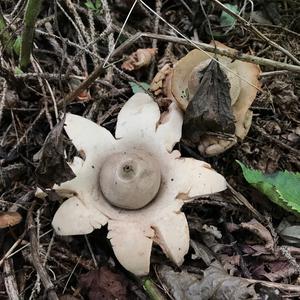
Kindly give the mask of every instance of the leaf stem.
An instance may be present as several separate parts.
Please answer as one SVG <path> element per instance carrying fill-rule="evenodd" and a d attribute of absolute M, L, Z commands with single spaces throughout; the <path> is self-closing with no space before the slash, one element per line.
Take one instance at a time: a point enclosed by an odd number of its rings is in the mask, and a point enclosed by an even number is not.
<path fill-rule="evenodd" d="M 166 299 L 159 290 L 156 286 L 151 279 L 147 278 L 143 281 L 143 287 L 147 294 L 151 300 L 166 300 Z"/>
<path fill-rule="evenodd" d="M 25 10 L 24 21 L 24 28 L 22 34 L 21 48 L 20 55 L 19 63 L 20 67 L 22 70 L 26 70 L 30 63 L 30 57 L 32 49 L 34 33 L 35 29 L 35 25 L 37 18 L 38 15 L 40 11 L 42 0 L 28 0 Z"/>
<path fill-rule="evenodd" d="M 7 25 L 1 9 L 1 6 L 0 9 L 0 41 L 6 53 L 10 55 L 13 53 L 13 42 L 14 42 L 11 35 L 10 36 L 9 28 Z"/>

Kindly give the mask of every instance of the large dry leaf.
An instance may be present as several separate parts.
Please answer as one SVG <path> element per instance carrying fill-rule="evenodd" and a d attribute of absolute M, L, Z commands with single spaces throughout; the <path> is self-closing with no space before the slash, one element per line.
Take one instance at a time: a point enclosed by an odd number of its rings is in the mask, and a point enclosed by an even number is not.
<path fill-rule="evenodd" d="M 216 61 L 212 60 L 204 70 L 199 72 L 199 86 L 195 94 L 188 104 L 184 118 L 183 127 L 183 138 L 187 139 L 194 143 L 198 143 L 204 134 L 209 132 L 225 134 L 223 133 L 233 134 L 235 131 L 234 119 L 231 106 L 231 99 L 229 91 L 230 89 L 230 84 L 227 76 L 221 69 L 219 65 Z"/>
<path fill-rule="evenodd" d="M 62 119 L 50 132 L 47 137 L 41 150 L 41 155 L 39 163 L 36 169 L 36 175 L 38 184 L 46 188 L 51 188 L 54 184 L 58 184 L 72 179 L 76 176 L 66 161 L 64 154 L 64 137 L 62 133 L 63 128 L 65 120 L 66 119 Z"/>

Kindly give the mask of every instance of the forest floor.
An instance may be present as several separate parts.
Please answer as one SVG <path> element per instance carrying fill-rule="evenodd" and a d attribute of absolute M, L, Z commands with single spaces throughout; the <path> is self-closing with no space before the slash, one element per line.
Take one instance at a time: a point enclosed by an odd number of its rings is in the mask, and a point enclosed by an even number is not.
<path fill-rule="evenodd" d="M 14 42 L 14 51 L 2 44 L 0 51 L 0 200 L 2 218 L 21 216 L 14 226 L 0 225 L 0 299 L 226 299 L 300 299 L 300 248 L 299 219 L 276 204 L 247 183 L 237 160 L 254 169 L 270 174 L 280 171 L 300 172 L 300 48 L 300 3 L 296 0 L 274 1 L 224 1 L 245 20 L 234 22 L 215 0 L 150 1 L 138 1 L 131 12 L 132 0 L 43 1 L 36 21 L 32 51 L 28 67 L 20 67 L 20 37 L 24 29 L 24 19 L 27 1 L 5 0 L 0 3 L 0 29 L 2 15 L 7 26 L 0 31 L 0 37 L 7 33 L 9 43 Z M 207 161 L 215 170 L 223 175 L 231 187 L 225 191 L 187 203 L 182 209 L 187 217 L 191 236 L 190 248 L 181 267 L 174 266 L 157 245 L 153 246 L 150 274 L 142 278 L 132 275 L 120 265 L 107 238 L 107 225 L 86 235 L 60 237 L 54 233 L 51 222 L 62 200 L 53 190 L 45 199 L 35 198 L 36 187 L 50 188 L 56 181 L 56 176 L 64 177 L 64 161 L 60 158 L 62 144 L 74 156 L 66 135 L 55 136 L 45 162 L 38 161 L 40 151 L 55 127 L 65 112 L 71 112 L 94 121 L 114 134 L 118 113 L 135 91 L 150 84 L 157 73 L 167 63 L 174 64 L 195 47 L 190 39 L 207 45 L 214 39 L 238 51 L 239 55 L 251 54 L 261 70 L 259 79 L 261 86 L 251 107 L 253 113 L 252 124 L 246 137 L 224 152 L 214 157 L 205 157 L 199 154 L 197 147 L 183 141 L 176 145 L 183 155 Z M 133 52 L 149 48 L 158 48 L 155 56 L 141 69 L 130 70 L 122 65 Z M 166 100 L 161 94 L 153 96 L 163 112 L 166 108 Z M 279 235 L 278 225 L 290 229 L 290 237 Z M 140 38 L 132 39 L 139 33 L 145 33 Z M 104 62 L 110 62 L 109 67 L 103 67 Z"/>

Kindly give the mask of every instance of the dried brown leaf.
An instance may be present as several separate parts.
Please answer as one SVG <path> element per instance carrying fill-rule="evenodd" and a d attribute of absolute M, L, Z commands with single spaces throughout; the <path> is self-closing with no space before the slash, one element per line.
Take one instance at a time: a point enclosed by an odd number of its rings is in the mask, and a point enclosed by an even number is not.
<path fill-rule="evenodd" d="M 62 132 L 65 120 L 63 118 L 51 131 L 48 135 L 41 150 L 41 155 L 39 163 L 36 169 L 37 182 L 42 186 L 48 188 L 52 187 L 55 183 L 58 184 L 70 180 L 75 177 L 75 175 L 69 165 L 68 165 L 64 156 L 64 144 L 65 140 Z"/>
<path fill-rule="evenodd" d="M 267 279 L 273 282 L 287 278 L 289 278 L 294 275 L 298 273 L 297 268 L 294 266 L 288 261 L 276 261 L 272 262 L 268 262 L 260 264 L 252 271 L 252 273 L 256 278 L 263 279 Z"/>
<path fill-rule="evenodd" d="M 5 228 L 19 224 L 22 220 L 22 216 L 17 212 L 0 212 L 0 227 L 1 229 Z"/>
<path fill-rule="evenodd" d="M 137 70 L 141 68 L 149 65 L 152 61 L 157 52 L 157 48 L 147 48 L 145 49 L 139 49 L 131 54 L 127 59 L 126 62 L 125 60 L 121 66 L 122 70 L 130 71 Z"/>
<path fill-rule="evenodd" d="M 250 220 L 252 221 L 241 223 L 241 228 L 246 229 L 250 231 L 259 237 L 265 242 L 265 246 L 266 250 L 271 251 L 273 252 L 274 250 L 275 243 L 273 238 L 268 229 L 260 223 L 255 219 Z"/>
<path fill-rule="evenodd" d="M 229 91 L 230 89 L 230 84 L 227 76 L 221 69 L 219 65 L 216 61 L 212 60 L 209 64 L 203 71 L 199 71 L 199 86 L 195 94 L 188 104 L 184 118 L 183 127 L 183 138 L 195 143 L 199 143 L 203 135 L 208 132 L 233 134 L 235 131 L 234 119 L 231 106 L 231 99 Z"/>

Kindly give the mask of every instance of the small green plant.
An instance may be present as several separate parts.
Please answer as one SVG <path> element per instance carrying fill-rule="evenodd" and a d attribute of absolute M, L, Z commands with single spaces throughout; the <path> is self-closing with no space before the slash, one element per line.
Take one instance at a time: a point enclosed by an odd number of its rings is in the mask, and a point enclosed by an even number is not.
<path fill-rule="evenodd" d="M 220 22 L 221 26 L 227 27 L 231 27 L 235 25 L 236 19 L 224 11 L 223 10 L 220 18 Z M 224 4 L 224 6 L 225 6 L 233 12 L 237 14 L 239 13 L 237 5 L 228 4 Z"/>
<path fill-rule="evenodd" d="M 14 42 L 13 47 L 13 49 L 16 55 L 18 56 L 20 55 L 21 47 L 22 40 L 21 36 L 18 36 Z"/>
<path fill-rule="evenodd" d="M 89 0 L 85 2 L 85 6 L 89 9 L 96 13 L 99 13 L 100 12 L 102 7 L 102 4 L 101 0 L 97 0 L 91 1 L 93 0 Z"/>
<path fill-rule="evenodd" d="M 281 171 L 271 174 L 264 174 L 260 171 L 248 168 L 244 164 L 239 161 L 236 162 L 241 166 L 245 178 L 247 182 L 264 194 L 273 202 L 280 206 L 286 210 L 295 214 L 295 215 L 300 216 L 300 172 L 295 173 L 286 171 Z"/>
<path fill-rule="evenodd" d="M 17 65 L 15 68 L 15 75 L 19 75 L 24 74 L 24 73 Z"/>

